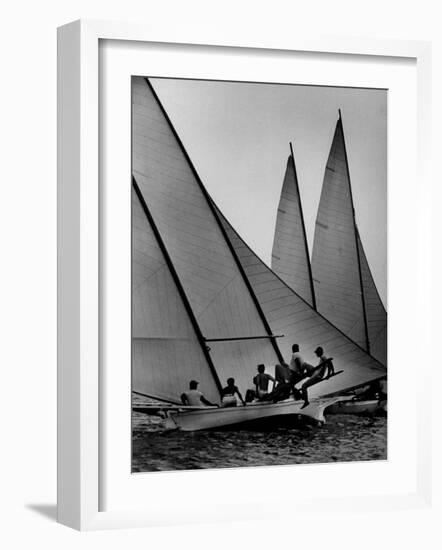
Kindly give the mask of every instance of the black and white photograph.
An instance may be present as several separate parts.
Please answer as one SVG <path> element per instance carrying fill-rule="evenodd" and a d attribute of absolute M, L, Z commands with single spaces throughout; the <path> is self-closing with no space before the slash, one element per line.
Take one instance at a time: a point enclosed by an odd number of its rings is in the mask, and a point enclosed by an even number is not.
<path fill-rule="evenodd" d="M 145 472 L 387 460 L 387 90 L 270 83 L 179 79 L 140 75 L 132 77 L 131 257 L 132 473 Z"/>
<path fill-rule="evenodd" d="M 350 0 L 258 3 L 251 0 L 140 2 L 32 2 L 26 0 L 5 5 L 4 46 L 2 196 L 2 360 L 3 459 L 1 547 L 7 550 L 133 549 L 190 550 L 273 549 L 343 550 L 346 546 L 434 550 L 441 548 L 442 463 L 439 350 L 442 265 L 440 209 L 442 202 L 439 162 L 441 148 L 442 40 L 439 2 L 399 3 L 376 0 L 365 6 Z"/>

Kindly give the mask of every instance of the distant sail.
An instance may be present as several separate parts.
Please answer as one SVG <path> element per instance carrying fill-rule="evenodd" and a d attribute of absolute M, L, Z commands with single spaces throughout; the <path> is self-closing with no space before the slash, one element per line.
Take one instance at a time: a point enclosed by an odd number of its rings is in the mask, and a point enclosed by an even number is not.
<path fill-rule="evenodd" d="M 132 362 L 133 390 L 152 397 L 174 402 L 180 402 L 180 395 L 186 390 L 191 379 L 199 381 L 208 399 L 216 401 L 219 397 L 218 389 L 178 291 L 151 227 L 134 190 L 132 190 Z"/>
<path fill-rule="evenodd" d="M 365 302 L 369 344 L 370 344 L 370 353 L 383 364 L 387 366 L 387 314 L 380 297 L 373 279 L 365 253 L 358 233 L 357 235 L 360 259 L 364 302 Z"/>
<path fill-rule="evenodd" d="M 272 254 L 272 270 L 312 306 L 316 307 L 308 248 L 301 202 L 293 151 L 288 159 L 278 210 Z"/>
<path fill-rule="evenodd" d="M 319 311 L 353 340 L 386 365 L 386 313 L 378 294 L 368 266 L 367 260 L 357 231 L 342 121 L 339 116 L 325 172 L 321 196 L 316 223 L 312 260 L 312 266 L 318 312 Z"/>
<path fill-rule="evenodd" d="M 211 357 L 217 373 L 223 384 L 228 377 L 233 376 L 242 392 L 249 387 L 258 363 L 274 364 L 280 360 L 280 353 L 274 341 L 270 337 L 270 329 L 236 257 L 228 242 L 206 191 L 198 177 L 182 145 L 150 84 L 143 78 L 135 76 L 132 80 L 132 133 L 133 153 L 132 162 L 133 174 L 169 255 L 202 333 L 207 340 Z M 237 340 L 244 337 L 260 339 Z"/>
<path fill-rule="evenodd" d="M 244 242 L 223 216 L 223 224 L 267 319 L 274 334 L 283 334 L 284 338 L 279 339 L 278 343 L 287 361 L 291 356 L 291 345 L 298 342 L 305 360 L 317 365 L 317 358 L 313 353 L 317 346 L 322 346 L 327 356 L 334 358 L 336 370 L 344 370 L 343 373 L 311 388 L 310 392 L 312 396 L 323 396 L 358 386 L 386 375 L 386 369 L 316 311 L 272 271 Z"/>

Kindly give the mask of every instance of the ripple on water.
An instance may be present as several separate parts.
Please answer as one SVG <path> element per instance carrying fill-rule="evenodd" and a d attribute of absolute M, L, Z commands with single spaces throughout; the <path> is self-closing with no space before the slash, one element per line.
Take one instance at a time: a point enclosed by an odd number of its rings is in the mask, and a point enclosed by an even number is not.
<path fill-rule="evenodd" d="M 251 430 L 184 432 L 163 430 L 160 419 L 133 412 L 133 472 L 161 471 L 248 466 L 259 466 L 375 460 L 385 460 L 387 456 L 387 419 L 383 417 L 362 417 L 347 415 L 330 415 L 325 426 L 315 427 L 307 425 L 263 431 Z"/>

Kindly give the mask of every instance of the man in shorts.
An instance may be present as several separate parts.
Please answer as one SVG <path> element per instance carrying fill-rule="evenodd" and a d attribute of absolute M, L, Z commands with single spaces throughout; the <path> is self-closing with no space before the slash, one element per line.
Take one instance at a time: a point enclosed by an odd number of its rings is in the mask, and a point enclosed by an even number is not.
<path fill-rule="evenodd" d="M 236 396 L 238 396 L 243 406 L 247 405 L 246 404 L 238 388 L 235 384 L 234 378 L 227 378 L 227 386 L 222 389 L 221 396 L 222 396 L 221 403 L 221 407 L 233 407 L 237 406 L 237 401 Z"/>
<path fill-rule="evenodd" d="M 264 364 L 259 364 L 257 368 L 258 373 L 253 379 L 253 381 L 258 399 L 265 399 L 269 392 L 269 382 L 271 381 L 275 384 L 275 379 L 269 374 L 265 372 L 265 368 Z"/>
<path fill-rule="evenodd" d="M 303 406 L 300 408 L 304 408 L 309 405 L 308 394 L 307 388 L 319 382 L 323 378 L 328 370 L 327 378 L 333 374 L 333 366 L 330 366 L 330 362 L 325 355 L 322 347 L 318 346 L 314 352 L 319 359 L 319 364 L 315 367 L 305 364 L 305 369 L 308 380 L 302 384 L 301 391 L 304 402 Z"/>

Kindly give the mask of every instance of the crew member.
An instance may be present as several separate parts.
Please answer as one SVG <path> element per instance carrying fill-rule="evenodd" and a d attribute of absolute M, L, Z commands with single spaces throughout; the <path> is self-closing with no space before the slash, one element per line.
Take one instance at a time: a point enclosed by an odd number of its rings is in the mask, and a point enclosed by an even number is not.
<path fill-rule="evenodd" d="M 292 355 L 289 367 L 292 377 L 292 383 L 295 384 L 301 380 L 305 377 L 307 372 L 313 368 L 310 364 L 306 363 L 304 359 L 300 353 L 298 344 L 292 344 Z"/>
<path fill-rule="evenodd" d="M 258 374 L 253 378 L 253 382 L 255 385 L 256 394 L 259 399 L 264 399 L 268 395 L 269 383 L 271 380 L 275 385 L 275 380 L 272 376 L 265 372 L 265 368 L 264 364 L 259 364 L 257 368 Z"/>
<path fill-rule="evenodd" d="M 308 377 L 309 377 L 307 381 L 303 383 L 301 389 L 302 397 L 304 400 L 303 408 L 307 407 L 309 404 L 307 388 L 313 385 L 319 381 L 324 378 L 326 372 L 328 372 L 327 379 L 330 375 L 330 369 L 333 374 L 334 371 L 333 364 L 330 368 L 329 364 L 331 361 L 324 354 L 323 348 L 319 346 L 314 352 L 319 359 L 319 364 L 315 367 L 310 365 L 306 366 L 306 373 Z"/>
<path fill-rule="evenodd" d="M 189 384 L 189 390 L 181 395 L 181 400 L 184 405 L 189 406 L 219 406 L 212 403 L 205 398 L 202 392 L 197 389 L 199 382 L 195 380 L 191 380 Z"/>
<path fill-rule="evenodd" d="M 275 403 L 289 398 L 292 390 L 296 400 L 296 392 L 298 392 L 294 386 L 291 382 L 292 375 L 289 366 L 285 363 L 280 364 L 275 364 L 275 387 L 274 391 L 269 394 L 267 398 Z"/>
<path fill-rule="evenodd" d="M 237 406 L 237 400 L 236 396 L 238 396 L 243 406 L 247 405 L 246 404 L 238 388 L 235 384 L 234 378 L 227 378 L 227 386 L 222 389 L 221 396 L 222 396 L 221 405 L 223 407 L 232 407 Z"/>

